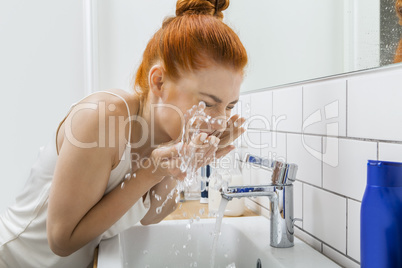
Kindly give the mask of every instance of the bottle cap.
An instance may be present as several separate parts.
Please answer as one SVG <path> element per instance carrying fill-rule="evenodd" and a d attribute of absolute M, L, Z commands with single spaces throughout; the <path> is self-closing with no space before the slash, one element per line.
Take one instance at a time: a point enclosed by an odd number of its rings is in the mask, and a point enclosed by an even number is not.
<path fill-rule="evenodd" d="M 373 186 L 390 187 L 402 187 L 402 163 L 396 162 L 383 161 L 373 160 L 368 160 L 367 167 L 367 185 Z"/>

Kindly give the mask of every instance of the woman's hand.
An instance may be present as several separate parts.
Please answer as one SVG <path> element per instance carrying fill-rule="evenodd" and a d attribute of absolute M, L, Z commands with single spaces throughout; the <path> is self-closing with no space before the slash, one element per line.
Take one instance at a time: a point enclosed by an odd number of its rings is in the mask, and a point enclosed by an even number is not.
<path fill-rule="evenodd" d="M 245 121 L 245 119 L 236 114 L 231 117 L 227 122 L 226 129 L 222 132 L 216 135 L 220 138 L 220 142 L 218 146 L 218 150 L 216 152 L 216 158 L 219 158 L 224 156 L 235 148 L 231 143 L 232 143 L 241 135 L 245 132 L 245 130 L 242 126 L 242 125 Z"/>
<path fill-rule="evenodd" d="M 182 142 L 169 145 L 161 146 L 153 151 L 150 160 L 153 165 L 153 173 L 155 173 L 162 178 L 166 176 L 171 176 L 182 181 L 186 176 L 186 171 L 192 167 L 196 170 L 212 161 L 214 153 L 218 150 L 219 138 L 215 136 L 210 136 L 208 137 L 206 133 L 199 133 L 192 138 L 188 143 Z"/>

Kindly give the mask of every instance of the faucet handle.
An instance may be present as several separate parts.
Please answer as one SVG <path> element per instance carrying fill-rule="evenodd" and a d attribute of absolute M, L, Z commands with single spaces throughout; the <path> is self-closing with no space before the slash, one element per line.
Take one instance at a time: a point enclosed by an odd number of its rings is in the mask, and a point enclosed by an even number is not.
<path fill-rule="evenodd" d="M 296 179 L 296 175 L 298 167 L 296 164 L 290 164 L 279 161 L 274 161 L 273 165 L 273 169 L 272 178 L 271 176 L 272 183 L 280 185 L 292 184 Z"/>
<path fill-rule="evenodd" d="M 251 155 L 252 154 L 246 153 L 244 162 L 248 162 L 257 165 L 261 167 L 272 171 L 272 175 L 271 180 L 273 184 L 281 185 L 292 184 L 296 179 L 296 175 L 298 168 L 297 164 L 293 164 L 282 162 L 277 160 L 273 161 L 271 159 L 263 158 Z"/>
<path fill-rule="evenodd" d="M 244 158 L 243 162 L 248 162 L 253 164 L 258 165 L 266 169 L 272 170 L 273 166 L 273 161 L 270 160 L 270 159 L 254 156 L 248 153 L 247 152 Z"/>

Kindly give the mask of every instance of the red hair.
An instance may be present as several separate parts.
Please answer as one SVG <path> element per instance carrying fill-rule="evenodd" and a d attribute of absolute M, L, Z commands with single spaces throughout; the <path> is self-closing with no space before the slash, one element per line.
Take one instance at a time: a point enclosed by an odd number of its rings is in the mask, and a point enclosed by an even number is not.
<path fill-rule="evenodd" d="M 176 7 L 176 17 L 167 18 L 163 23 L 162 28 L 158 30 L 150 40 L 143 54 L 143 58 L 136 75 L 135 80 L 135 88 L 138 90 L 142 97 L 146 98 L 149 90 L 148 80 L 148 76 L 150 68 L 159 61 L 163 63 L 167 76 L 174 80 L 180 78 L 181 71 L 192 71 L 207 67 L 212 63 L 220 64 L 237 71 L 242 72 L 247 63 L 247 54 L 245 49 L 236 33 L 228 26 L 222 22 L 223 15 L 221 11 L 227 8 L 229 4 L 229 0 L 178 0 Z"/>

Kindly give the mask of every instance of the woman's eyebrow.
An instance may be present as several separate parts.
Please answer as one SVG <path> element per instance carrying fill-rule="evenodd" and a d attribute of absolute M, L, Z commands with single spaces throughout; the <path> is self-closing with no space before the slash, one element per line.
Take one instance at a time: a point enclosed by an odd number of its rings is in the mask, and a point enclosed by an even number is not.
<path fill-rule="evenodd" d="M 200 92 L 201 95 L 207 96 L 211 98 L 216 102 L 218 103 L 222 103 L 222 100 L 216 96 L 211 94 Z M 233 100 L 235 101 L 230 102 L 230 104 L 235 104 L 239 101 L 237 100 Z"/>

